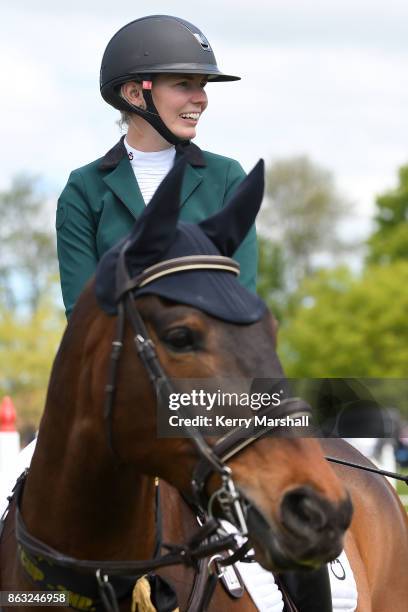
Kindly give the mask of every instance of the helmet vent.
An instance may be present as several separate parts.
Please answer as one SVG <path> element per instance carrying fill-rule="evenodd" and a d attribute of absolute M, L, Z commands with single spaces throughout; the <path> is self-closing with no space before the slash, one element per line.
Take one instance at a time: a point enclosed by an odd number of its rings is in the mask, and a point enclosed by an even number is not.
<path fill-rule="evenodd" d="M 211 51 L 211 49 L 210 45 L 208 41 L 202 33 L 195 32 L 197 33 L 193 33 L 194 36 L 198 41 L 200 45 L 203 49 L 207 51 Z"/>

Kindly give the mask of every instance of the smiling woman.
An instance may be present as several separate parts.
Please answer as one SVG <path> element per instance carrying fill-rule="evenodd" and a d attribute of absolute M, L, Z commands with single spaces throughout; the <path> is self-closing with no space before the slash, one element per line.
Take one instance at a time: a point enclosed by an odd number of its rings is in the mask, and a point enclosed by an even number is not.
<path fill-rule="evenodd" d="M 104 157 L 72 172 L 58 203 L 56 226 L 62 292 L 68 318 L 86 282 L 93 274 L 102 255 L 129 232 L 178 157 L 184 156 L 188 162 L 181 190 L 180 219 L 197 223 L 223 208 L 246 174 L 237 161 L 201 150 L 190 141 L 195 137 L 200 118 L 208 103 L 205 87 L 208 82 L 233 81 L 240 78 L 220 72 L 210 44 L 202 32 L 189 22 L 175 17 L 157 15 L 135 20 L 121 28 L 109 42 L 102 60 L 100 79 L 101 93 L 106 102 L 122 112 L 122 119 L 128 126 L 127 133 Z M 234 256 L 241 269 L 239 280 L 244 287 L 256 291 L 257 252 L 255 228 L 253 226 Z"/>

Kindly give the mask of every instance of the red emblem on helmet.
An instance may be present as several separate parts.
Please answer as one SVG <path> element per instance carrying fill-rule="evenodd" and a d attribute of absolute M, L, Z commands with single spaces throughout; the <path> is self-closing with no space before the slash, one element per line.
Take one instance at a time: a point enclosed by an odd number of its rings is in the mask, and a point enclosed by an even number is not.
<path fill-rule="evenodd" d="M 151 90 L 152 88 L 152 81 L 143 81 L 142 84 L 142 88 L 147 90 Z"/>

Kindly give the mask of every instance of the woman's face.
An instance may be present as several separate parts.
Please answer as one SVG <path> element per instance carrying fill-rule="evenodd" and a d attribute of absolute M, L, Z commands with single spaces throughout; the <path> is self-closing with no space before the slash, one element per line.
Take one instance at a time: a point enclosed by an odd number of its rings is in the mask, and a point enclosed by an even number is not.
<path fill-rule="evenodd" d="M 184 140 L 189 140 L 195 137 L 197 124 L 208 103 L 206 92 L 204 90 L 207 80 L 206 76 L 200 75 L 190 75 L 182 74 L 178 75 L 164 74 L 159 74 L 154 78 L 152 90 L 152 94 L 155 105 L 163 121 L 169 130 Z"/>

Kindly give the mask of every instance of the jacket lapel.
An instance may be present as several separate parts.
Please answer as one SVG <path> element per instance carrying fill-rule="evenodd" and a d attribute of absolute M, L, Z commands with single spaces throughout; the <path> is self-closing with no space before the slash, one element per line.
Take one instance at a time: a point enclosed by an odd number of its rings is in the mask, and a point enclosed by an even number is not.
<path fill-rule="evenodd" d="M 133 171 L 128 159 L 126 150 L 123 142 L 125 137 L 122 137 L 118 143 L 105 155 L 100 165 L 101 170 L 106 170 L 113 169 L 103 179 L 108 186 L 123 203 L 136 219 L 145 208 L 145 204 Z M 203 178 L 198 168 L 206 166 L 201 150 L 196 145 L 190 144 L 189 149 L 191 149 L 190 153 L 191 161 L 186 167 L 181 194 L 181 198 L 180 207 L 184 206 L 187 200 L 200 184 Z"/>
<path fill-rule="evenodd" d="M 145 204 L 131 166 L 127 157 L 123 157 L 115 168 L 103 178 L 104 181 L 108 186 L 123 203 L 134 217 L 137 218 L 145 208 Z"/>
<path fill-rule="evenodd" d="M 181 198 L 180 207 L 184 206 L 187 200 L 200 184 L 202 182 L 203 178 L 201 174 L 198 170 L 191 166 L 187 165 L 185 172 L 181 194 Z"/>

